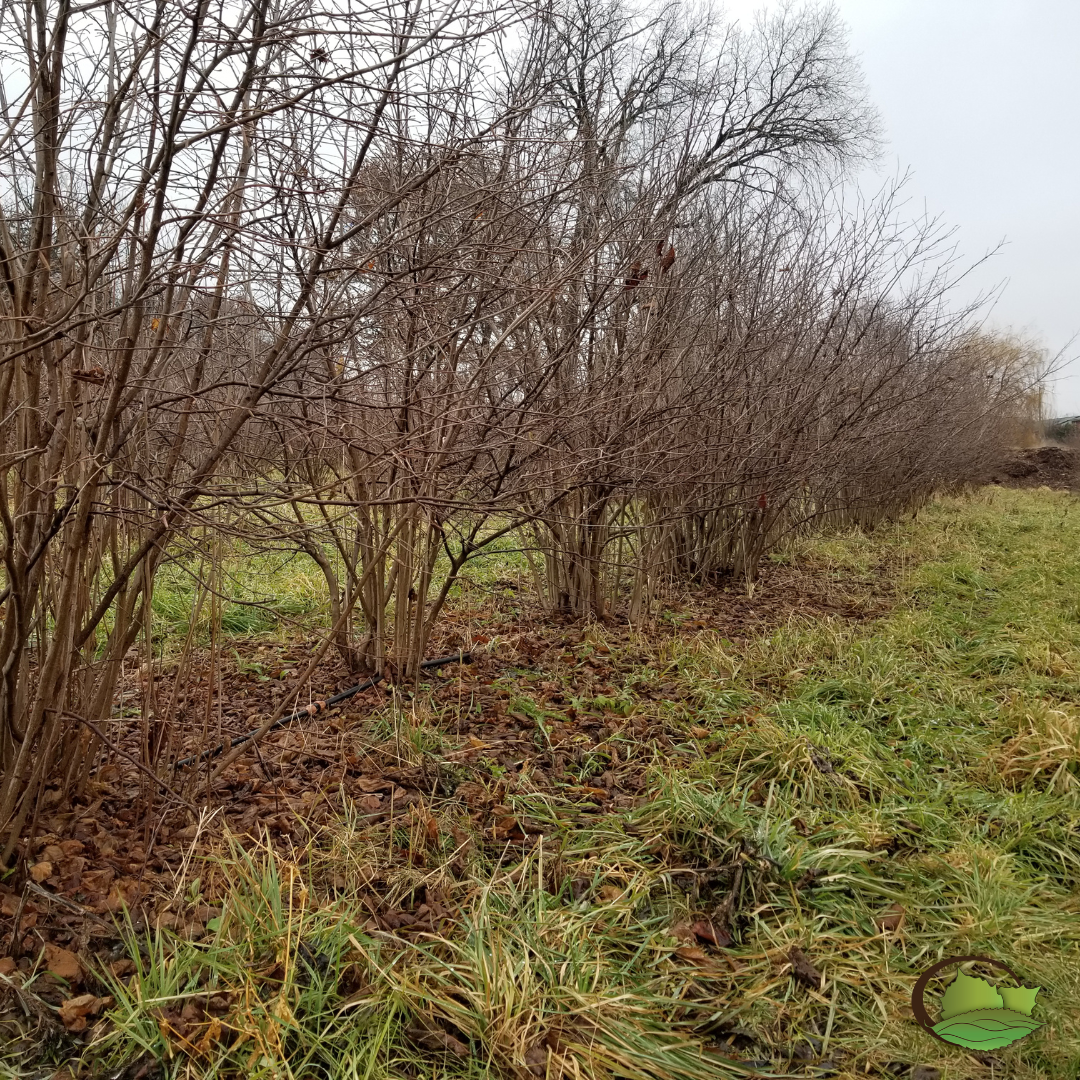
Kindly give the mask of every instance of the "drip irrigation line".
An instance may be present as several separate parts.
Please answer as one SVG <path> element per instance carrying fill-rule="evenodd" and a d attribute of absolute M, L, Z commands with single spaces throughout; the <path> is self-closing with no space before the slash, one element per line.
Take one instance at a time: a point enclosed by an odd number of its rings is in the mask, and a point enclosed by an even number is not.
<path fill-rule="evenodd" d="M 283 717 L 266 729 L 266 733 L 301 719 L 312 717 L 353 696 L 363 690 L 370 688 L 382 680 L 382 674 L 378 674 L 361 683 L 324 700 L 317 700 L 288 716 Z M 232 748 L 251 740 L 260 732 L 261 728 L 256 728 L 246 734 L 236 737 L 213 748 L 181 760 L 174 765 L 175 770 L 218 755 L 228 747 Z M 450 656 L 422 661 L 419 669 L 432 669 L 454 662 L 471 663 L 471 654 L 464 652 Z"/>

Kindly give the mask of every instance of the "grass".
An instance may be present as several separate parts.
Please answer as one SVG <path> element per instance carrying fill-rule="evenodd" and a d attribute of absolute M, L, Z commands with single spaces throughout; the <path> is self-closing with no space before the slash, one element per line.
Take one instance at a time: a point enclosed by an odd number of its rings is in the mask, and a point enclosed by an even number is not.
<path fill-rule="evenodd" d="M 155 647 L 166 655 L 179 650 L 190 631 L 194 644 L 207 646 L 215 630 L 219 638 L 238 640 L 254 639 L 287 641 L 313 628 L 328 628 L 331 622 L 325 582 L 317 566 L 306 555 L 298 553 L 271 553 L 255 550 L 241 540 L 224 541 L 216 553 L 219 570 L 215 581 L 208 581 L 206 560 L 179 551 L 157 571 L 152 606 L 155 622 Z M 485 592 L 493 585 L 527 580 L 529 570 L 513 536 L 495 541 L 471 561 L 461 579 L 450 590 L 450 599 L 459 601 L 478 590 Z M 343 581 L 344 569 L 339 552 L 327 542 L 322 552 Z M 443 552 L 436 563 L 436 575 L 447 572 L 448 562 Z M 217 607 L 211 602 L 208 586 L 220 595 Z"/>
<path fill-rule="evenodd" d="M 590 630 L 591 643 L 646 658 L 609 700 L 577 703 L 609 713 L 613 732 L 602 746 L 585 748 L 576 765 L 580 783 L 616 767 L 642 772 L 646 799 L 617 811 L 596 814 L 570 786 L 506 788 L 496 772 L 473 768 L 474 787 L 498 785 L 510 816 L 544 833 L 529 851 L 481 831 L 459 791 L 373 827 L 356 811 L 313 842 L 299 866 L 264 848 L 232 846 L 215 868 L 222 914 L 210 938 L 191 943 L 163 931 L 131 942 L 139 967 L 129 980 L 111 979 L 115 1007 L 85 1050 L 87 1075 L 111 1075 L 143 1053 L 160 1062 L 167 1077 L 383 1078 L 572 1077 L 578 1080 L 816 1076 L 903 1076 L 917 1063 L 941 1070 L 942 1080 L 1080 1076 L 1080 708 L 1080 502 L 1062 493 L 987 490 L 973 497 L 939 500 L 903 526 L 800 543 L 783 557 L 826 578 L 887 573 L 895 599 L 891 613 L 870 624 L 803 619 L 737 647 L 709 632 L 688 639 L 652 636 L 604 646 L 604 631 Z M 1034 1015 L 1044 1024 L 1030 1037 L 985 1057 L 933 1040 L 913 1022 L 909 1002 L 916 977 L 940 957 L 992 955 L 1042 989 Z M 377 717 L 359 742 L 395 732 L 401 754 L 436 759 L 445 752 L 445 726 L 415 704 L 408 724 Z M 536 672 L 507 686 L 511 708 L 536 724 L 537 747 L 560 735 L 559 716 L 531 694 Z M 430 930 L 396 934 L 369 917 L 373 892 L 385 907 L 428 905 Z M 792 976 L 794 945 L 822 976 L 816 986 Z M 708 919 L 731 941 L 719 948 L 687 928 Z M 662 724 L 667 745 L 635 736 L 638 719 Z"/>
<path fill-rule="evenodd" d="M 216 617 L 219 631 L 225 638 L 244 639 L 256 636 L 295 634 L 298 623 L 303 626 L 307 617 L 324 623 L 329 615 L 320 574 L 306 557 L 251 554 L 241 542 L 235 542 L 229 550 L 222 552 L 221 581 L 214 586 L 223 596 L 217 607 L 205 596 L 200 604 L 199 580 L 206 568 L 185 559 L 167 563 L 158 571 L 152 603 L 156 643 L 167 651 L 180 645 L 191 630 L 195 643 L 208 644 Z"/>

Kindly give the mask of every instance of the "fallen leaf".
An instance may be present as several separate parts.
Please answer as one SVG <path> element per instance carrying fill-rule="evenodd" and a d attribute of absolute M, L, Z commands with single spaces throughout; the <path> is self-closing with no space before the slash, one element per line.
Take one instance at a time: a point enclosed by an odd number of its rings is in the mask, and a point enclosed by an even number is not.
<path fill-rule="evenodd" d="M 530 1073 L 535 1076 L 542 1077 L 546 1075 L 547 1069 L 547 1050 L 541 1046 L 535 1046 L 528 1050 L 525 1055 L 525 1063 Z"/>
<path fill-rule="evenodd" d="M 811 867 L 805 871 L 801 877 L 795 883 L 795 888 L 800 889 L 814 886 L 819 878 L 825 876 L 827 872 L 824 868 L 818 867 Z"/>
<path fill-rule="evenodd" d="M 882 914 L 875 917 L 875 922 L 880 932 L 895 932 L 902 928 L 905 920 L 906 910 L 903 905 L 894 902 Z"/>
<path fill-rule="evenodd" d="M 105 869 L 85 871 L 82 875 L 81 888 L 84 893 L 107 893 L 115 877 L 115 871 L 109 867 Z"/>
<path fill-rule="evenodd" d="M 704 739 L 709 737 L 711 733 L 709 729 L 699 726 L 693 726 L 688 730 L 691 736 L 696 739 Z"/>
<path fill-rule="evenodd" d="M 710 920 L 698 920 L 691 927 L 692 933 L 699 939 L 719 947 L 725 947 L 732 944 L 733 939 L 723 926 L 718 926 Z"/>
<path fill-rule="evenodd" d="M 390 790 L 394 787 L 394 783 L 388 779 L 368 776 L 360 776 L 353 781 L 354 785 L 361 791 L 369 794 L 386 790 Z"/>
<path fill-rule="evenodd" d="M 675 950 L 675 954 L 681 958 L 697 962 L 709 962 L 710 959 L 703 949 L 697 946 L 684 946 Z"/>
<path fill-rule="evenodd" d="M 11 957 L 0 958 L 0 975 L 10 975 L 16 970 L 17 966 L 16 961 Z"/>
<path fill-rule="evenodd" d="M 525 840 L 526 835 L 516 817 L 510 816 L 503 816 L 496 819 L 494 825 L 494 833 L 496 840 L 508 839 L 520 842 Z"/>
<path fill-rule="evenodd" d="M 797 979 L 813 989 L 819 989 L 822 984 L 823 976 L 813 965 L 803 951 L 798 946 L 793 946 L 789 952 L 788 957 L 792 965 L 793 974 Z"/>
<path fill-rule="evenodd" d="M 459 1057 L 468 1056 L 469 1052 L 468 1046 L 441 1028 L 432 1018 L 422 1016 L 417 1018 L 417 1023 L 407 1029 L 407 1035 L 429 1050 L 442 1050 L 450 1052 Z"/>
<path fill-rule="evenodd" d="M 53 875 L 53 866 L 51 862 L 47 861 L 41 861 L 34 864 L 30 869 L 30 875 L 34 882 L 40 884 Z"/>
<path fill-rule="evenodd" d="M 706 971 L 714 971 L 721 970 L 715 960 L 711 957 L 701 948 L 697 946 L 687 946 L 675 949 L 675 955 L 681 959 L 685 960 Z"/>
<path fill-rule="evenodd" d="M 216 1016 L 211 1018 L 206 1030 L 196 1046 L 197 1053 L 204 1054 L 209 1052 L 213 1044 L 219 1040 L 222 1032 L 222 1023 Z"/>
<path fill-rule="evenodd" d="M 470 808 L 474 809 L 483 804 L 490 801 L 487 791 L 481 784 L 474 781 L 466 781 L 456 785 L 455 796 L 463 800 Z"/>
<path fill-rule="evenodd" d="M 180 924 L 181 920 L 180 916 L 174 912 L 165 910 L 158 913 L 154 919 L 153 925 L 156 930 L 174 929 Z"/>
<path fill-rule="evenodd" d="M 74 953 L 70 951 L 48 943 L 44 948 L 45 964 L 47 971 L 56 977 L 71 983 L 78 981 L 81 977 L 82 971 L 78 960 Z"/>
<path fill-rule="evenodd" d="M 0 902 L 0 914 L 9 917 L 13 917 L 20 904 L 21 896 L 14 894 L 4 894 Z M 24 906 L 24 911 L 33 909 L 33 904 L 28 904 Z"/>

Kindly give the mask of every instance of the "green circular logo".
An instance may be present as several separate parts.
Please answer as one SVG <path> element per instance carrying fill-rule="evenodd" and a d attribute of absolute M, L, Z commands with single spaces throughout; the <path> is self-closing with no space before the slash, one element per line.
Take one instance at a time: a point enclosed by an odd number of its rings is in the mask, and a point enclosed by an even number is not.
<path fill-rule="evenodd" d="M 912 1009 L 918 1023 L 935 1038 L 970 1049 L 989 1050 L 1004 1047 L 1030 1034 L 1041 1025 L 1030 1016 L 1040 989 L 1021 986 L 1021 980 L 1006 964 L 985 956 L 973 955 L 947 958 L 933 965 L 920 976 L 912 991 Z M 936 1023 L 925 1007 L 923 995 L 931 979 L 941 971 L 968 962 L 978 962 L 1002 969 L 1016 982 L 1017 986 L 994 986 L 985 979 L 969 976 L 960 971 L 946 989 L 941 1002 L 940 1018 Z"/>

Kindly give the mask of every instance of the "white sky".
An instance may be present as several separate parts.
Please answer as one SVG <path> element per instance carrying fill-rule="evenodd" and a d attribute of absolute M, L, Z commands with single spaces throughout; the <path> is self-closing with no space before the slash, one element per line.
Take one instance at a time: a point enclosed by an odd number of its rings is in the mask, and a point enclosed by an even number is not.
<path fill-rule="evenodd" d="M 957 295 L 963 302 L 1004 282 L 1003 290 L 987 321 L 988 327 L 1017 330 L 1037 337 L 1052 355 L 1080 356 L 1080 0 L 833 0 L 849 29 L 851 48 L 861 59 L 871 101 L 880 111 L 887 143 L 878 174 L 863 177 L 863 187 L 875 190 L 889 174 L 912 170 L 907 190 L 912 213 L 926 211 L 957 227 L 958 252 L 972 263 L 1004 240 L 1006 246 L 959 288 Z M 1056 377 L 1050 415 L 1080 415 L 1080 359 Z M 725 11 L 736 19 L 777 6 L 777 0 L 726 0 Z"/>

